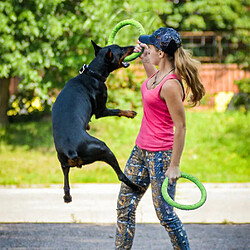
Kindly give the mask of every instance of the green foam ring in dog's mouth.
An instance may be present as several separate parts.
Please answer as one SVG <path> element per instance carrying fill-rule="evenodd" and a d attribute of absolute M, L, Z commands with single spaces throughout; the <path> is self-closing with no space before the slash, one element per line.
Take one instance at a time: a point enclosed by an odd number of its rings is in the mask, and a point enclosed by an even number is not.
<path fill-rule="evenodd" d="M 131 19 L 127 19 L 118 23 L 113 29 L 109 37 L 108 41 L 108 45 L 110 45 L 114 43 L 114 40 L 116 35 L 120 29 L 127 25 L 131 25 L 135 27 L 136 27 L 139 32 L 140 35 L 144 35 L 145 33 L 145 31 L 143 27 L 138 21 Z M 141 52 L 135 52 L 128 56 L 122 61 L 124 62 L 128 62 L 134 60 L 138 57 L 143 53 L 143 47 Z M 128 66 L 124 66 L 127 67 L 130 65 L 128 63 Z"/>

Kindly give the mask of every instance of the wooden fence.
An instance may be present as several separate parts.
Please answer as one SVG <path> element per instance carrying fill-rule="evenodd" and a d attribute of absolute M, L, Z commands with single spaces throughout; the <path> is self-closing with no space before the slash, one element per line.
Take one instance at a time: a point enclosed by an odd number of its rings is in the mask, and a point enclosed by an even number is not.
<path fill-rule="evenodd" d="M 243 71 L 235 64 L 223 65 L 225 64 L 202 64 L 201 73 L 200 71 L 201 76 L 202 84 L 203 82 L 207 94 L 216 94 L 220 92 L 232 92 L 237 93 L 238 91 L 237 85 L 234 84 L 234 81 L 244 78 L 250 77 L 250 71 Z M 130 67 L 135 70 L 138 77 L 144 79 L 145 73 L 142 65 L 138 63 L 134 64 L 132 63 Z M 10 89 L 10 94 L 15 93 L 18 83 L 18 78 L 11 78 Z"/>
<path fill-rule="evenodd" d="M 232 92 L 237 93 L 238 91 L 238 87 L 234 83 L 235 80 L 239 80 L 243 78 L 249 78 L 250 76 L 250 71 L 244 71 L 240 69 L 239 68 L 236 64 L 231 64 L 227 65 L 221 64 L 202 64 L 202 68 L 200 73 L 201 75 L 201 79 L 204 86 L 207 94 L 215 94 L 221 92 Z"/>

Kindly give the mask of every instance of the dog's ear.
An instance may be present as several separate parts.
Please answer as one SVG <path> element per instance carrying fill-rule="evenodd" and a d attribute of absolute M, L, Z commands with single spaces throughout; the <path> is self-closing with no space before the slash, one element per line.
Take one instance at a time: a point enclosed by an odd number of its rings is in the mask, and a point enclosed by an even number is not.
<path fill-rule="evenodd" d="M 108 62 L 111 62 L 113 59 L 113 54 L 110 48 L 109 47 L 108 51 L 105 56 L 105 60 Z"/>
<path fill-rule="evenodd" d="M 91 41 L 95 51 L 95 55 L 96 57 L 98 53 L 102 48 L 96 44 L 92 39 Z"/>

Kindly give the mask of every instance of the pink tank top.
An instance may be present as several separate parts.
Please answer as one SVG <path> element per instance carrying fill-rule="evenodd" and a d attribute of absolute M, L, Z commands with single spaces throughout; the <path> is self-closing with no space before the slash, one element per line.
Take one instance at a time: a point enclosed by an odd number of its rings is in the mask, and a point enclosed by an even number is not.
<path fill-rule="evenodd" d="M 136 145 L 142 149 L 150 151 L 164 151 L 172 149 L 173 145 L 174 135 L 174 131 L 173 129 L 174 125 L 165 101 L 161 99 L 160 94 L 161 89 L 163 85 L 167 80 L 172 79 L 176 79 L 180 82 L 183 92 L 183 101 L 184 99 L 184 90 L 181 82 L 175 74 L 170 74 L 160 83 L 153 89 L 147 89 L 147 82 L 157 73 L 155 73 L 142 84 L 141 89 L 143 105 L 143 117 L 140 130 L 138 136 L 136 140 Z"/>

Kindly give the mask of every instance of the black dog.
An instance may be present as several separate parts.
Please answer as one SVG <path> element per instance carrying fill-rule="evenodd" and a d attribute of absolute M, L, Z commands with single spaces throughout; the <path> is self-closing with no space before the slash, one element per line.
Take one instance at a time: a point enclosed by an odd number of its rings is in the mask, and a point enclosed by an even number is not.
<path fill-rule="evenodd" d="M 56 150 L 64 175 L 64 201 L 67 203 L 73 201 L 70 193 L 69 180 L 68 176 L 70 167 L 80 167 L 83 165 L 92 163 L 96 161 L 103 161 L 109 164 L 115 171 L 119 179 L 133 189 L 139 191 L 141 187 L 131 182 L 122 172 L 114 155 L 105 143 L 92 136 L 87 133 L 89 122 L 93 114 L 97 118 L 108 116 L 125 116 L 129 118 L 134 118 L 137 112 L 131 111 L 125 111 L 117 109 L 109 109 L 106 107 L 107 95 L 107 88 L 105 84 L 105 80 L 112 71 L 122 67 L 129 67 L 128 63 L 122 62 L 125 57 L 133 53 L 134 46 L 120 47 L 116 44 L 101 48 L 92 41 L 95 52 L 95 59 L 87 66 L 83 65 L 79 75 L 69 81 L 58 96 L 52 110 L 53 134 Z"/>

